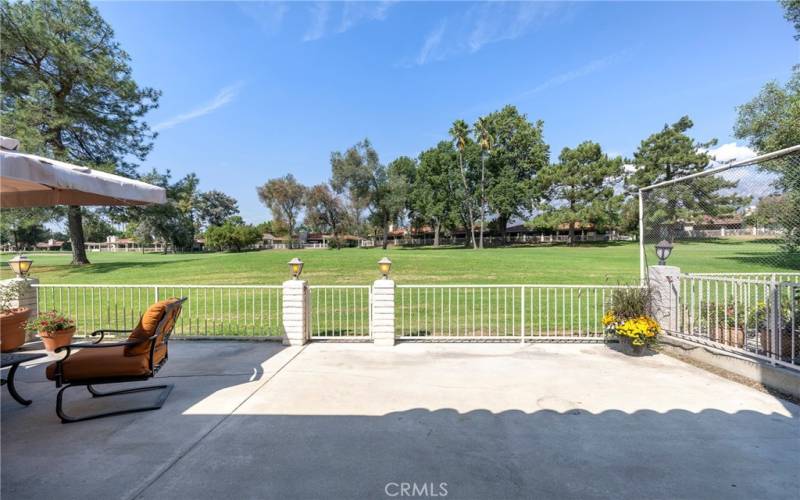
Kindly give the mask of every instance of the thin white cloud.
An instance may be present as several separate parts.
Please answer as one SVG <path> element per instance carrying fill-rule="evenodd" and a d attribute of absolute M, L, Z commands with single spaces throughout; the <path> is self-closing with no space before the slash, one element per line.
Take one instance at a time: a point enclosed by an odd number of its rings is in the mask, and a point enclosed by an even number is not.
<path fill-rule="evenodd" d="M 317 2 L 309 10 L 311 14 L 311 24 L 308 30 L 304 36 L 302 41 L 311 41 L 319 39 L 325 35 L 330 13 L 330 4 L 325 2 Z"/>
<path fill-rule="evenodd" d="M 387 18 L 389 10 L 395 2 L 390 0 L 380 2 L 359 2 L 329 3 L 321 2 L 314 5 L 310 10 L 310 25 L 302 41 L 314 41 L 333 34 L 341 34 L 361 24 L 374 21 L 382 21 Z M 339 9 L 338 21 L 333 18 L 337 17 L 331 9 Z"/>
<path fill-rule="evenodd" d="M 423 65 L 427 63 L 431 54 L 435 52 L 441 44 L 446 26 L 446 22 L 442 21 L 439 27 L 427 35 L 427 36 L 415 60 L 416 65 Z"/>
<path fill-rule="evenodd" d="M 287 4 L 279 2 L 241 2 L 237 4 L 239 9 L 252 20 L 267 34 L 274 35 L 279 32 L 286 14 L 289 9 Z"/>
<path fill-rule="evenodd" d="M 563 6 L 555 3 L 517 2 L 488 2 L 475 5 L 458 15 L 443 19 L 436 27 L 427 34 L 416 57 L 411 61 L 405 61 L 401 66 L 423 65 L 431 62 L 440 61 L 456 55 L 477 52 L 487 45 L 506 40 L 516 39 L 537 29 L 546 21 L 563 11 Z"/>
<path fill-rule="evenodd" d="M 578 68 L 554 76 L 536 86 L 520 95 L 520 99 L 549 89 L 592 74 L 604 69 L 609 66 L 618 61 L 626 55 L 628 51 L 626 50 L 614 54 L 608 55 L 590 62 Z"/>
<path fill-rule="evenodd" d="M 157 124 L 153 128 L 154 131 L 161 131 L 169 129 L 183 123 L 206 115 L 232 102 L 238 94 L 242 86 L 241 82 L 222 88 L 212 100 L 188 112 L 177 115 Z"/>

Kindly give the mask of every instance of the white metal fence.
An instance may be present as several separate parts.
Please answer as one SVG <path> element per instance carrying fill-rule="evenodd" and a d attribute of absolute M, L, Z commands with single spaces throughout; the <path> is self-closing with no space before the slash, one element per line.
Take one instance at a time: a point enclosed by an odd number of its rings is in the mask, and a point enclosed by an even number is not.
<path fill-rule="evenodd" d="M 759 279 L 758 275 L 749 274 L 749 278 L 712 275 L 685 274 L 680 277 L 678 316 L 678 331 L 670 333 L 693 341 L 697 341 L 767 359 L 775 363 L 795 367 L 800 365 L 800 341 L 796 324 L 800 319 L 797 301 L 800 297 L 800 282 L 791 274 L 781 276 L 777 272 L 774 277 L 783 279 Z"/>
<path fill-rule="evenodd" d="M 194 285 L 54 285 L 36 284 L 38 307 L 40 311 L 55 309 L 75 319 L 78 335 L 87 335 L 97 329 L 133 329 L 145 310 L 154 302 L 171 297 L 188 297 L 175 328 L 174 337 L 213 337 L 217 336 L 234 337 L 279 337 L 283 334 L 282 323 L 282 286 Z"/>
<path fill-rule="evenodd" d="M 612 291 L 622 286 L 600 285 L 398 285 L 395 301 L 395 326 L 397 338 L 409 340 L 473 339 L 478 340 L 534 340 L 539 339 L 556 340 L 602 339 L 604 335 L 601 318 L 611 304 Z"/>
<path fill-rule="evenodd" d="M 310 299 L 310 336 L 312 340 L 370 340 L 371 310 L 371 286 L 345 285 L 341 286 L 331 285 L 315 285 L 309 287 Z"/>
<path fill-rule="evenodd" d="M 735 279 L 759 280 L 800 283 L 800 272 L 750 272 L 740 273 L 722 272 L 720 273 L 687 273 L 686 275 L 690 277 L 715 277 Z"/>

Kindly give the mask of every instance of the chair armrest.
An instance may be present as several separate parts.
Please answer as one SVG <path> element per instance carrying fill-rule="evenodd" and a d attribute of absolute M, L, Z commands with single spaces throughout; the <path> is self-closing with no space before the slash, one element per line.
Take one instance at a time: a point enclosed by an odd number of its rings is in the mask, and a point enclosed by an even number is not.
<path fill-rule="evenodd" d="M 99 334 L 100 338 L 93 343 L 100 343 L 103 339 L 106 333 L 130 333 L 130 330 L 124 329 L 101 329 L 95 331 L 90 334 L 93 337 Z"/>

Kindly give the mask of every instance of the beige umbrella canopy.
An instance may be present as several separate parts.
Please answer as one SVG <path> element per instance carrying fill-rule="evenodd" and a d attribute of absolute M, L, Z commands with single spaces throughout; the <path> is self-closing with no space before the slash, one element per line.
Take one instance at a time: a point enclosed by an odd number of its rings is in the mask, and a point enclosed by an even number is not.
<path fill-rule="evenodd" d="M 0 137 L 0 208 L 37 207 L 60 205 L 99 206 L 161 204 L 166 202 L 166 192 L 163 188 L 139 181 L 43 157 L 16 152 L 19 142 L 13 139 Z"/>

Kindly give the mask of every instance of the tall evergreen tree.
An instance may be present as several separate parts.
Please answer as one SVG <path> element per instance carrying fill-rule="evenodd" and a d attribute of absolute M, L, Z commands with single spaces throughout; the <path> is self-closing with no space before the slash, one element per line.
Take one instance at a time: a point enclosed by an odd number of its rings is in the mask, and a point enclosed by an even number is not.
<path fill-rule="evenodd" d="M 738 183 L 719 176 L 701 176 L 691 180 L 648 191 L 645 203 L 645 226 L 648 231 L 659 231 L 657 238 L 674 239 L 676 228 L 680 221 L 695 221 L 705 215 L 714 216 L 732 213 L 744 200 L 738 196 L 725 194 L 723 190 L 735 188 Z M 708 148 L 716 144 L 716 138 L 704 143 L 694 141 L 686 132 L 694 126 L 689 116 L 683 116 L 674 124 L 665 126 L 661 131 L 653 134 L 643 140 L 634 155 L 635 170 L 627 179 L 628 185 L 635 189 L 701 172 L 707 168 L 713 157 L 707 152 Z"/>
<path fill-rule="evenodd" d="M 37 0 L 30 2 L 10 2 L 3 0 L 0 4 L 0 88 L 3 94 L 0 127 L 2 134 L 20 139 L 24 150 L 127 175 L 133 175 L 135 166 L 131 161 L 142 161 L 150 150 L 155 136 L 141 119 L 148 111 L 156 107 L 160 93 L 154 89 L 139 87 L 132 77 L 128 54 L 115 41 L 112 29 L 87 0 Z M 67 209 L 74 264 L 88 264 L 85 250 L 81 207 L 72 206 Z"/>
<path fill-rule="evenodd" d="M 600 145 L 587 140 L 574 148 L 565 147 L 559 155 L 559 162 L 541 170 L 538 177 L 543 193 L 550 203 L 544 211 L 535 221 L 535 225 L 544 225 L 556 228 L 563 224 L 567 225 L 570 245 L 574 244 L 576 227 L 580 224 L 582 228 L 590 224 L 596 226 L 606 226 L 611 223 L 619 209 L 619 196 L 615 194 L 614 186 L 618 183 L 622 175 L 622 161 L 620 157 L 610 158 L 602 152 Z"/>

